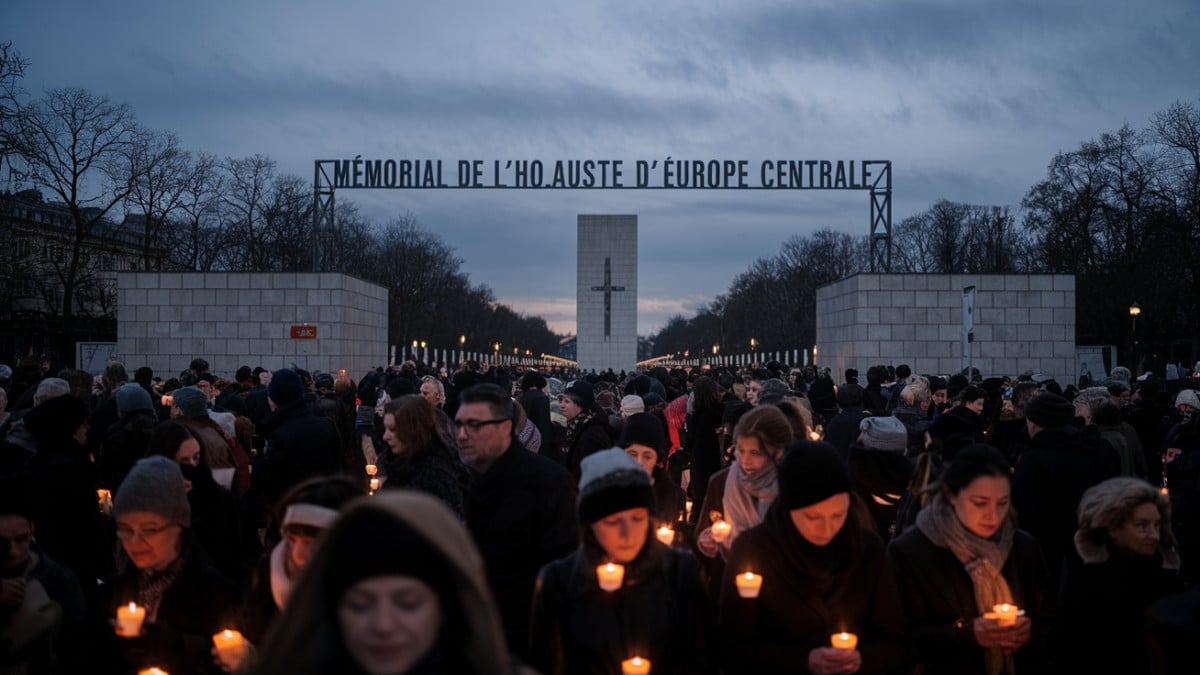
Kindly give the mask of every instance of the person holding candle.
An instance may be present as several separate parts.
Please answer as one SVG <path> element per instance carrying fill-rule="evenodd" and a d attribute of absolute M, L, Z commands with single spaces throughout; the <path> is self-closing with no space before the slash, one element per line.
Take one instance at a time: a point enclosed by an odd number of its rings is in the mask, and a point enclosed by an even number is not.
<path fill-rule="evenodd" d="M 447 441 L 438 422 L 437 409 L 425 398 L 419 395 L 407 395 L 390 401 L 385 405 L 383 418 L 384 426 L 383 440 L 388 446 L 380 458 L 381 470 L 386 476 L 385 486 L 389 488 L 410 488 L 426 492 L 444 501 L 461 518 L 465 518 L 465 494 L 469 489 L 469 479 L 466 468 Z"/>
<path fill-rule="evenodd" d="M 1016 517 L 1011 507 L 1010 468 L 998 449 L 976 443 L 957 452 L 937 481 L 928 488 L 925 507 L 917 514 L 916 525 L 894 540 L 888 548 L 889 563 L 898 581 L 902 605 L 917 659 L 929 675 L 956 673 L 993 675 L 1008 672 L 1033 673 L 1046 671 L 1049 665 L 1045 645 L 1052 624 L 1048 573 L 1037 543 L 1030 534 L 1016 528 Z M 1010 627 L 994 618 L 997 605 L 1014 605 L 1020 613 Z"/>
<path fill-rule="evenodd" d="M 779 493 L 761 524 L 739 535 L 730 551 L 719 603 L 723 669 L 728 675 L 805 672 L 818 674 L 904 672 L 909 660 L 903 637 L 903 621 L 892 576 L 885 563 L 883 544 L 862 509 L 855 508 L 847 467 L 829 443 L 799 440 L 789 444 L 778 468 Z M 738 588 L 738 582 L 748 571 L 761 577 L 757 595 Z M 853 648 L 844 649 L 834 645 L 831 636 L 845 632 L 857 638 Z"/>
<path fill-rule="evenodd" d="M 261 648 L 255 672 L 264 675 L 323 675 L 330 672 L 381 675 L 448 673 L 468 675 L 514 675 L 525 672 L 510 658 L 497 609 L 486 584 L 482 559 L 466 528 L 442 501 L 419 491 L 396 490 L 353 501 L 330 527 L 290 597 L 288 608 Z"/>
<path fill-rule="evenodd" d="M 710 479 L 696 532 L 696 546 L 707 571 L 713 596 L 717 597 L 724 572 L 724 561 L 737 537 L 742 533 L 760 524 L 778 494 L 777 465 L 787 445 L 793 440 L 794 430 L 784 412 L 774 405 L 762 405 L 754 408 L 740 418 L 733 432 L 735 461 L 728 467 L 717 472 Z M 730 526 L 729 534 L 719 540 L 713 535 L 712 513 L 721 514 L 721 520 Z"/>
<path fill-rule="evenodd" d="M 94 662 L 101 672 L 124 673 L 155 665 L 175 675 L 207 672 L 212 634 L 230 626 L 238 604 L 235 588 L 212 568 L 203 551 L 193 544 L 191 509 L 179 464 L 163 456 L 151 456 L 138 461 L 123 481 L 114 499 L 113 512 L 121 555 L 118 576 L 103 587 L 103 600 L 97 604 L 100 652 Z M 111 623 L 117 608 L 132 603 L 145 612 L 140 636 L 117 636 Z"/>
<path fill-rule="evenodd" d="M 1080 502 L 1075 547 L 1084 562 L 1082 566 L 1069 572 L 1065 581 L 1062 626 L 1063 666 L 1096 672 L 1151 673 L 1151 659 L 1147 649 L 1147 610 L 1157 600 L 1185 589 L 1179 573 L 1180 561 L 1170 521 L 1170 498 L 1154 486 L 1138 478 L 1120 477 L 1110 479 L 1088 490 Z"/>
<path fill-rule="evenodd" d="M 591 454 L 582 461 L 578 513 L 582 527 L 581 544 L 576 552 L 541 569 L 534 595 L 531 629 L 530 661 L 543 675 L 584 674 L 621 674 L 622 663 L 636 656 L 651 663 L 655 674 L 714 672 L 715 664 L 710 662 L 710 618 L 696 560 L 688 550 L 664 546 L 654 535 L 651 514 L 655 499 L 646 471 L 620 447 Z"/>
<path fill-rule="evenodd" d="M 363 495 L 361 484 L 347 475 L 316 477 L 302 482 L 282 498 L 273 513 L 273 522 L 279 523 L 281 538 L 259 559 L 241 617 L 242 632 L 250 643 L 258 645 L 284 608 L 299 577 L 315 553 L 317 541 L 333 522 L 344 505 L 353 499 Z"/>

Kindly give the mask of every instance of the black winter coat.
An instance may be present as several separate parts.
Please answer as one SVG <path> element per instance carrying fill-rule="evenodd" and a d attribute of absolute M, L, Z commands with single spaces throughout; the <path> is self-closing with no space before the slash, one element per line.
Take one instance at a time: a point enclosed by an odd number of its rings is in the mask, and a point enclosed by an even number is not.
<path fill-rule="evenodd" d="M 138 460 L 146 456 L 149 449 L 151 436 L 158 423 L 158 419 L 152 410 L 134 410 L 112 425 L 102 443 L 97 460 L 99 471 L 100 485 L 112 491 L 114 495 L 121 482 Z"/>
<path fill-rule="evenodd" d="M 653 673 L 672 674 L 715 673 L 711 659 L 712 624 L 708 600 L 700 584 L 698 563 L 691 554 L 679 548 L 668 548 L 656 540 L 651 529 L 644 549 L 636 561 L 626 565 L 622 588 L 610 593 L 597 586 L 595 567 L 602 562 L 603 555 L 586 555 L 581 549 L 563 559 L 547 564 L 540 572 L 533 600 L 530 663 L 544 675 L 620 675 L 622 661 L 636 655 L 650 660 Z"/>
<path fill-rule="evenodd" d="M 1151 658 L 1147 648 L 1147 610 L 1158 599 L 1184 591 L 1184 582 L 1176 570 L 1163 569 L 1161 556 L 1141 556 L 1110 546 L 1110 558 L 1103 562 L 1086 564 L 1071 572 L 1065 581 L 1060 666 L 1083 672 L 1117 672 L 1131 674 L 1152 673 Z"/>
<path fill-rule="evenodd" d="M 582 423 L 581 427 L 577 429 L 571 445 L 566 449 L 569 464 L 576 484 L 580 478 L 581 462 L 583 458 L 595 452 L 613 447 L 616 439 L 614 432 L 609 424 L 607 415 L 597 408 L 592 416 Z"/>
<path fill-rule="evenodd" d="M 435 444 L 414 457 L 392 455 L 390 447 L 380 460 L 388 479 L 383 488 L 410 488 L 424 492 L 440 499 L 462 520 L 466 520 L 466 495 L 469 491 L 469 475 L 466 468 L 450 449 L 441 444 Z"/>
<path fill-rule="evenodd" d="M 791 520 L 790 513 L 777 502 L 768 512 L 764 523 L 740 535 L 732 546 L 722 586 L 719 614 L 725 672 L 729 674 L 808 673 L 808 653 L 817 647 L 829 647 L 831 635 L 844 631 L 858 634 L 863 674 L 904 672 L 909 656 L 903 640 L 904 627 L 893 578 L 885 563 L 883 546 L 877 535 L 858 525 L 851 516 L 834 540 L 824 547 L 813 546 L 801 537 Z M 738 596 L 734 576 L 749 570 L 764 577 L 759 597 L 752 599 Z"/>
<path fill-rule="evenodd" d="M 913 463 L 900 452 L 868 449 L 854 443 L 850 448 L 848 465 L 852 483 L 856 491 L 873 517 L 877 532 L 885 542 L 889 540 L 896 522 L 899 505 L 907 490 L 913 475 Z"/>
<path fill-rule="evenodd" d="M 853 406 L 845 409 L 830 420 L 825 426 L 825 441 L 833 445 L 843 459 L 849 459 L 849 449 L 857 440 L 861 433 L 860 426 L 861 421 L 872 415 L 860 406 Z"/>
<path fill-rule="evenodd" d="M 261 493 L 269 504 L 274 504 L 290 488 L 310 477 L 333 474 L 339 471 L 341 454 L 337 432 L 329 420 L 312 416 L 306 402 L 302 399 L 279 407 L 265 418 L 258 430 L 266 442 L 263 451 L 254 463 L 251 477 L 252 487 Z"/>
<path fill-rule="evenodd" d="M 723 459 L 718 432 L 722 425 L 722 407 L 698 408 L 688 417 L 686 434 L 684 445 L 691 458 L 690 491 L 696 504 L 703 503 L 711 476 L 723 467 Z"/>
<path fill-rule="evenodd" d="M 531 389 L 523 391 L 516 399 L 525 411 L 528 418 L 538 429 L 543 439 L 543 448 L 547 445 L 546 441 L 552 438 L 550 403 L 549 397 L 540 389 Z"/>
<path fill-rule="evenodd" d="M 525 448 L 514 439 L 502 456 L 484 473 L 471 472 L 471 487 L 467 505 L 467 524 L 485 563 L 488 582 L 503 620 L 510 649 L 523 655 L 527 650 L 531 598 L 539 570 L 546 564 L 569 554 L 578 544 L 578 529 L 576 520 L 575 485 L 565 468 Z"/>
<path fill-rule="evenodd" d="M 1033 536 L 1042 549 L 1051 578 L 1056 582 L 1061 579 L 1064 566 L 1075 567 L 1079 561 L 1074 549 L 1073 537 L 1077 527 L 1077 508 L 1084 492 L 1089 488 L 1115 475 L 1110 468 L 1115 464 L 1103 452 L 1113 453 L 1107 444 L 1103 449 L 1086 444 L 1077 430 L 1064 427 L 1041 430 L 1031 441 L 1015 470 L 1012 481 L 1012 501 L 1021 528 Z"/>
<path fill-rule="evenodd" d="M 973 584 L 967 571 L 950 550 L 936 546 L 922 531 L 913 527 L 891 542 L 886 553 L 898 586 L 901 605 L 917 662 L 923 664 L 925 675 L 968 675 L 985 673 L 985 653 L 975 640 L 971 622 L 981 615 L 976 606 Z M 1053 612 L 1047 571 L 1037 544 L 1027 532 L 1017 530 L 1011 553 L 1001 572 L 1013 592 L 1014 602 L 1032 621 L 1032 638 L 1026 646 L 1015 654 L 1016 671 L 1022 674 L 1050 672 L 1045 639 L 1052 629 Z"/>
<path fill-rule="evenodd" d="M 238 601 L 234 588 L 210 566 L 202 552 L 193 550 L 187 557 L 178 578 L 164 592 L 155 621 L 145 620 L 142 637 L 132 639 L 116 636 L 110 622 L 119 606 L 136 600 L 139 571 L 131 563 L 126 571 L 104 587 L 101 600 L 94 608 L 92 623 L 98 651 L 93 664 L 97 672 L 122 675 L 155 666 L 173 674 L 219 673 L 210 654 L 213 634 L 227 628 L 236 628 Z"/>

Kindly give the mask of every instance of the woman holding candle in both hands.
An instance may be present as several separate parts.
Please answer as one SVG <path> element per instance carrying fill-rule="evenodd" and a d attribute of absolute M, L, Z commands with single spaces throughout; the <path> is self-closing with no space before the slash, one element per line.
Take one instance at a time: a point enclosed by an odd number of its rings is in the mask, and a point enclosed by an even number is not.
<path fill-rule="evenodd" d="M 526 672 L 509 657 L 499 615 L 485 579 L 483 561 L 466 528 L 441 500 L 414 490 L 392 490 L 351 502 L 328 530 L 289 599 L 288 607 L 263 644 L 255 672 L 264 675 L 322 675 L 333 673 L 352 675 L 397 675 L 406 674 L 519 675 Z"/>
<path fill-rule="evenodd" d="M 728 467 L 714 474 L 709 482 L 696 531 L 697 550 L 701 553 L 712 582 L 711 587 L 715 596 L 724 574 L 724 560 L 737 537 L 742 533 L 760 524 L 778 494 L 777 465 L 786 447 L 793 439 L 793 429 L 786 416 L 776 405 L 762 405 L 747 412 L 740 418 L 733 432 L 735 461 Z M 729 533 L 713 535 L 712 513 L 721 513 L 721 519 L 730 525 Z"/>
<path fill-rule="evenodd" d="M 127 673 L 154 665 L 175 675 L 210 672 L 212 664 L 210 653 L 212 635 L 231 626 L 238 602 L 233 586 L 210 566 L 202 551 L 192 543 L 191 514 L 182 474 L 177 463 L 159 455 L 138 460 L 119 488 L 112 508 L 124 568 L 114 580 L 104 586 L 103 599 L 96 607 L 101 638 L 95 665 L 100 672 Z M 137 614 L 145 613 L 139 634 L 118 636 L 112 624 L 118 608 L 127 608 L 135 602 Z"/>
<path fill-rule="evenodd" d="M 710 618 L 696 560 L 686 549 L 668 547 L 656 539 L 651 515 L 655 500 L 647 473 L 624 450 L 614 448 L 591 454 L 582 461 L 578 508 L 582 531 L 580 549 L 565 558 L 546 565 L 539 574 L 533 601 L 530 660 L 543 675 L 621 674 L 623 662 L 639 657 L 655 675 L 716 672 L 709 658 Z"/>
<path fill-rule="evenodd" d="M 887 555 L 899 586 L 900 596 L 917 660 L 927 674 L 983 674 L 1047 672 L 1045 637 L 1050 629 L 1050 608 L 1047 597 L 1049 578 L 1041 553 L 1032 535 L 1016 528 L 1016 517 L 1010 505 L 1010 467 L 997 449 L 979 443 L 960 450 L 927 492 L 929 500 L 917 516 L 916 525 L 890 544 Z M 1006 605 L 1024 612 L 1010 625 L 994 617 L 996 611 Z"/>
<path fill-rule="evenodd" d="M 832 446 L 825 442 L 797 441 L 788 446 L 778 469 L 779 493 L 762 524 L 741 534 L 731 549 L 722 586 L 719 615 L 722 638 L 724 671 L 730 675 L 803 672 L 816 674 L 905 672 L 909 658 L 903 638 L 903 622 L 892 577 L 885 564 L 883 543 L 854 503 L 847 467 Z M 748 572 L 762 576 L 758 597 L 743 597 L 736 584 Z"/>

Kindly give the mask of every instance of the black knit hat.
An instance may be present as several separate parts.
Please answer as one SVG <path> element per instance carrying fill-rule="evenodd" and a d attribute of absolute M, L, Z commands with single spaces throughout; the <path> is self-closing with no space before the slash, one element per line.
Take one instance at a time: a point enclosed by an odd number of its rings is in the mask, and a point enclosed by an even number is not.
<path fill-rule="evenodd" d="M 576 404 L 585 409 L 589 409 L 593 407 L 595 403 L 595 393 L 593 385 L 584 380 L 576 380 L 569 385 L 563 392 L 563 394 L 570 397 Z"/>
<path fill-rule="evenodd" d="M 615 447 L 588 455 L 581 461 L 581 477 L 579 487 L 578 510 L 580 523 L 590 524 L 614 513 L 643 506 L 653 511 L 655 500 L 649 477 L 644 469 L 622 449 Z"/>
<path fill-rule="evenodd" d="M 1025 416 L 1035 424 L 1046 429 L 1070 426 L 1075 416 L 1075 409 L 1073 405 L 1060 396 L 1050 393 L 1044 393 L 1038 395 L 1025 404 Z"/>
<path fill-rule="evenodd" d="M 661 455 L 663 451 L 664 437 L 661 421 L 655 415 L 647 413 L 638 413 L 630 416 L 625 420 L 618 445 L 622 448 L 627 448 L 634 444 L 641 444 L 655 449 Z"/>
<path fill-rule="evenodd" d="M 790 511 L 807 507 L 825 500 L 837 494 L 851 492 L 851 483 L 847 467 L 834 448 L 828 442 L 800 440 L 788 445 L 778 470 L 779 500 L 782 507 Z"/>

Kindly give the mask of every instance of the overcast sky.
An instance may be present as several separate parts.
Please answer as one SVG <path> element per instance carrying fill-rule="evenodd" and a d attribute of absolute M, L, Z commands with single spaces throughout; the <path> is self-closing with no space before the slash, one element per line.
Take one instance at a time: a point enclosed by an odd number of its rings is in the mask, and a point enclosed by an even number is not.
<path fill-rule="evenodd" d="M 144 125 L 175 132 L 187 149 L 237 157 L 263 153 L 277 161 L 281 172 L 309 177 L 316 158 L 461 159 L 620 160 L 745 159 L 755 168 L 764 159 L 885 159 L 894 162 L 893 220 L 897 222 L 941 199 L 1016 207 L 1055 154 L 1127 123 L 1139 128 L 1172 103 L 1200 98 L 1200 3 L 1195 0 L 929 0 L 737 2 L 443 2 L 270 0 L 198 2 L 7 0 L 0 4 L 0 41 L 10 41 L 32 63 L 24 86 L 35 95 L 51 87 L 81 87 L 132 106 Z M 577 213 L 636 213 L 639 217 L 639 334 L 655 332 L 674 313 L 689 315 L 708 302 L 756 257 L 772 255 L 786 238 L 827 226 L 857 234 L 869 232 L 869 198 L 866 192 L 376 190 L 338 193 L 380 222 L 408 211 L 457 250 L 474 282 L 490 286 L 500 301 L 546 318 L 560 333 L 574 330 Z"/>

